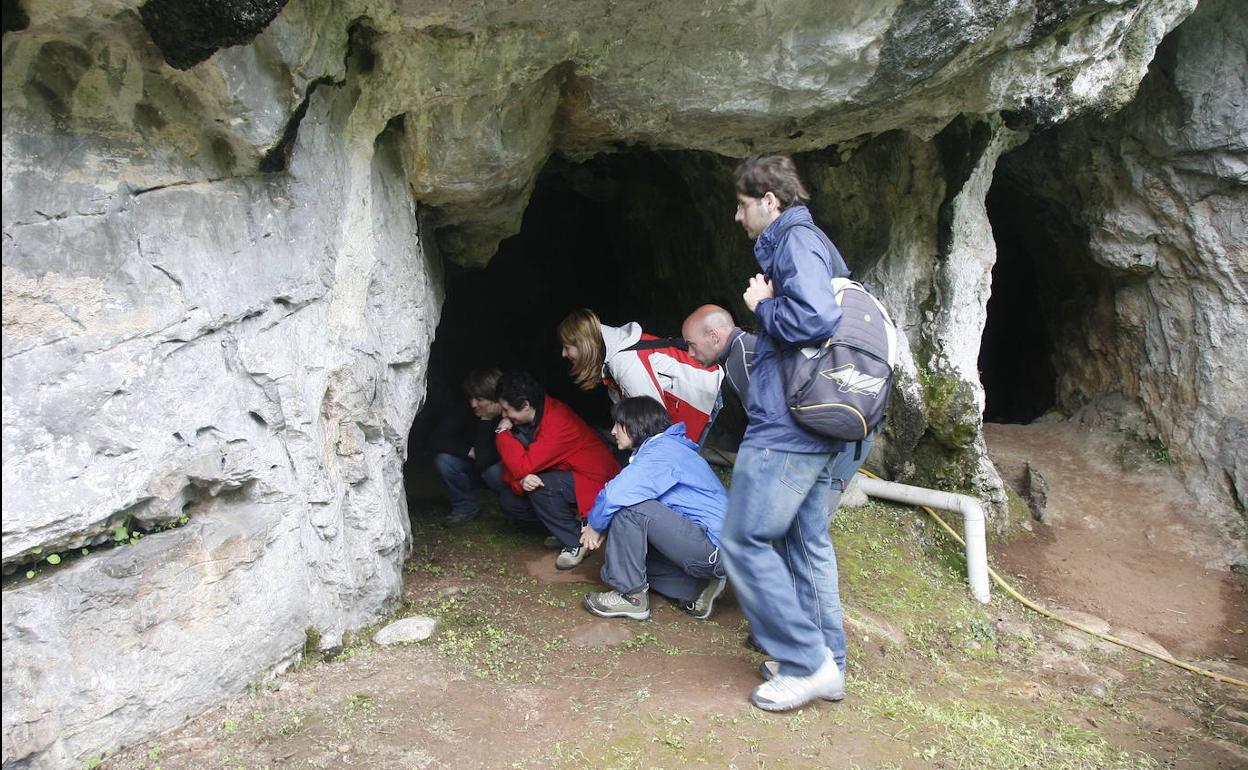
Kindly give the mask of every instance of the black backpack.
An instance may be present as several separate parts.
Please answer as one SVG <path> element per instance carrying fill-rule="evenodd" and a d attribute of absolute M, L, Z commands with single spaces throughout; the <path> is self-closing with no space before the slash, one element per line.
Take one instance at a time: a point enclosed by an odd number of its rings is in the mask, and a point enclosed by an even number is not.
<path fill-rule="evenodd" d="M 785 397 L 794 420 L 803 428 L 819 435 L 848 442 L 862 441 L 883 422 L 891 392 L 897 353 L 896 328 L 882 304 L 858 282 L 839 276 L 831 281 L 843 314 L 833 335 L 816 347 L 801 348 L 786 364 Z"/>

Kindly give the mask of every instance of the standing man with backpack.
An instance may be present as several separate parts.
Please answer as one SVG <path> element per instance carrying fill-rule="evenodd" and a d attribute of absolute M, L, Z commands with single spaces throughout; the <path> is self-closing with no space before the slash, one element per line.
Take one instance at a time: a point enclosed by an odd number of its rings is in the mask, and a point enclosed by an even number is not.
<path fill-rule="evenodd" d="M 755 242 L 754 253 L 762 272 L 751 278 L 742 298 L 757 318 L 758 334 L 750 371 L 747 408 L 748 426 L 735 463 L 722 539 L 729 576 L 754 635 L 772 659 L 762 665 L 763 682 L 750 694 L 753 705 L 772 712 L 797 708 L 817 698 L 836 701 L 844 698 L 845 641 L 835 553 L 829 532 L 833 489 L 843 490 L 869 450 L 872 434 L 852 444 L 808 431 L 795 422 L 784 378 L 810 346 L 819 346 L 837 330 L 842 314 L 831 279 L 850 273 L 832 242 L 815 225 L 805 204 L 810 198 L 791 159 L 783 155 L 749 159 L 738 166 L 734 175 L 738 202 L 735 218 Z"/>

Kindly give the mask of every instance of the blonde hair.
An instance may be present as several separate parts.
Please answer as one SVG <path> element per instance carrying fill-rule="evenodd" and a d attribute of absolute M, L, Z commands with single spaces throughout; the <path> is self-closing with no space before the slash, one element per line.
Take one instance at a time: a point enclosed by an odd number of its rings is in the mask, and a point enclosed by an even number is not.
<path fill-rule="evenodd" d="M 578 353 L 577 360 L 572 364 L 570 373 L 575 384 L 582 390 L 590 391 L 601 384 L 605 350 L 600 320 L 592 310 L 582 309 L 572 312 L 559 323 L 558 336 L 562 344 L 576 348 Z"/>

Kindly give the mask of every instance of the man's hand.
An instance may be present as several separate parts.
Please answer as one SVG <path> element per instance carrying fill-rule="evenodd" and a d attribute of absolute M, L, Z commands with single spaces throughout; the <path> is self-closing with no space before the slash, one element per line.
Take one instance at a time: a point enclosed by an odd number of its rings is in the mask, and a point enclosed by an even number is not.
<path fill-rule="evenodd" d="M 496 427 L 495 432 L 500 433 L 509 430 L 513 427 L 511 421 L 507 418 L 503 417 L 500 421 Z"/>
<path fill-rule="evenodd" d="M 598 549 L 602 544 L 604 539 L 604 535 L 593 529 L 590 526 L 586 525 L 582 528 L 580 541 L 582 545 L 592 551 Z"/>
<path fill-rule="evenodd" d="M 769 279 L 764 275 L 760 273 L 750 279 L 749 285 L 743 295 L 744 302 L 752 313 L 755 309 L 761 300 L 773 298 L 775 296 L 773 287 Z"/>
<path fill-rule="evenodd" d="M 544 487 L 544 483 L 536 474 L 529 474 L 522 478 L 521 483 L 522 489 L 526 492 L 531 492 L 539 488 Z"/>

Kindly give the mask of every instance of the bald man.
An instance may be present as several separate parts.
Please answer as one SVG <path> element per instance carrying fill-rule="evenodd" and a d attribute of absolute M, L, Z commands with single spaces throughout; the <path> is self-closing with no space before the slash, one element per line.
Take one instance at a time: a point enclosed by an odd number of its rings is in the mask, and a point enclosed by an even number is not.
<path fill-rule="evenodd" d="M 736 326 L 730 313 L 719 305 L 707 304 L 698 308 L 686 318 L 682 326 L 682 335 L 688 344 L 688 352 L 697 362 L 705 366 L 717 364 L 723 369 L 725 376 L 721 384 L 721 393 L 711 417 L 712 423 L 725 402 L 739 401 L 742 413 L 748 402 L 749 372 L 755 344 L 755 335 L 745 332 Z M 703 441 L 710 435 L 712 425 L 708 424 L 703 434 Z"/>
<path fill-rule="evenodd" d="M 698 308 L 686 318 L 682 327 L 682 335 L 688 343 L 690 356 L 706 367 L 716 363 L 725 369 L 724 385 L 729 385 L 742 404 L 748 403 L 749 372 L 756 336 L 737 328 L 730 313 L 719 305 L 707 304 Z"/>

